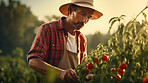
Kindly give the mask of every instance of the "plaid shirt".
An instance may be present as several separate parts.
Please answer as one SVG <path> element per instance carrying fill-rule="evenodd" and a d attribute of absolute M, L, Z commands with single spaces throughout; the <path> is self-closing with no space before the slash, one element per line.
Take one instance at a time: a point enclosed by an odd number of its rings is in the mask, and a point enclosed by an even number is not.
<path fill-rule="evenodd" d="M 30 50 L 27 55 L 27 61 L 29 61 L 29 59 L 34 58 L 39 58 L 48 63 L 54 66 L 57 66 L 60 60 L 61 59 L 64 52 L 64 47 L 63 32 L 65 35 L 66 41 L 67 43 L 67 36 L 68 36 L 67 32 L 63 26 L 62 21 L 62 20 L 66 18 L 64 17 L 63 17 L 58 20 L 59 21 L 54 21 L 50 23 L 44 24 L 39 27 L 38 33 L 37 33 Z M 80 60 L 81 62 L 82 58 L 86 56 L 86 39 L 80 31 L 76 31 L 77 41 L 77 45 L 78 49 L 77 47 L 78 54 L 80 51 Z"/>

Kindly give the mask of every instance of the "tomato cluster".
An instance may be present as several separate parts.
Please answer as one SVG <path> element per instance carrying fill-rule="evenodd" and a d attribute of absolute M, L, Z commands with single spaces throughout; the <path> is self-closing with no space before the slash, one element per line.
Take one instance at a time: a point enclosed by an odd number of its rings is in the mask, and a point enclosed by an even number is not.
<path fill-rule="evenodd" d="M 88 74 L 89 73 L 89 69 L 93 69 L 94 65 L 92 63 L 88 63 L 90 64 L 87 64 L 87 68 L 83 68 L 83 70 L 86 71 L 84 72 Z"/>
<path fill-rule="evenodd" d="M 86 72 L 84 73 L 89 73 L 89 69 L 90 70 L 94 68 L 94 65 L 92 63 L 88 63 L 87 66 L 87 68 L 83 68 L 83 70 Z M 107 55 L 103 55 L 101 59 L 103 60 L 101 61 L 107 61 L 108 60 L 108 56 Z M 94 62 L 97 63 L 98 63 L 98 58 L 96 57 L 94 57 Z M 85 60 L 84 59 L 84 61 L 85 61 Z M 96 72 L 95 73 L 96 75 Z"/>
<path fill-rule="evenodd" d="M 115 68 L 111 68 L 110 71 L 111 72 L 115 73 L 117 71 L 118 75 L 117 76 L 118 80 L 117 80 L 118 82 L 121 78 L 121 74 L 122 76 L 125 72 L 125 70 L 127 67 L 126 63 L 121 63 L 118 67 L 118 69 L 116 70 Z M 93 63 L 88 63 L 87 66 L 87 68 L 83 68 L 83 70 L 86 71 L 84 72 L 88 74 L 90 72 L 88 71 L 94 68 L 94 67 Z M 106 55 L 104 55 L 101 57 L 102 61 L 107 61 L 108 60 L 108 56 Z M 98 63 L 98 58 L 94 57 L 94 63 Z M 96 75 L 96 72 L 95 73 Z M 113 77 L 112 78 L 113 80 Z"/>
<path fill-rule="evenodd" d="M 118 67 L 117 71 L 118 75 L 117 76 L 118 80 L 117 80 L 118 82 L 121 78 L 121 74 L 122 76 L 125 72 L 126 67 L 127 69 L 127 65 L 125 63 L 121 63 Z M 110 71 L 111 72 L 115 73 L 116 71 L 116 69 L 115 68 L 111 68 Z M 112 76 L 112 78 L 113 78 L 113 77 Z"/>
<path fill-rule="evenodd" d="M 118 68 L 117 70 L 118 74 L 119 74 L 121 75 L 125 73 L 125 68 L 126 70 L 127 66 L 125 63 L 121 63 Z"/>

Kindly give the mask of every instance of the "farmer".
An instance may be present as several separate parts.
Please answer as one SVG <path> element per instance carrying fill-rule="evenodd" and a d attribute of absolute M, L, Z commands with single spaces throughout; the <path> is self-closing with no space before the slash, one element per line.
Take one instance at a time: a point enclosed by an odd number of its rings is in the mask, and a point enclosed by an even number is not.
<path fill-rule="evenodd" d="M 43 74 L 46 74 L 46 72 L 49 68 L 53 68 L 57 71 L 56 75 L 57 73 L 58 78 L 66 82 L 74 82 L 77 80 L 77 76 L 74 70 L 72 69 L 75 69 L 82 59 L 84 57 L 86 57 L 86 40 L 84 36 L 79 30 L 90 20 L 94 20 L 100 18 L 103 14 L 98 11 L 94 9 L 93 2 L 93 0 L 71 0 L 71 3 L 68 3 L 61 6 L 60 7 L 59 9 L 62 14 L 66 16 L 67 17 L 61 17 L 59 20 L 55 21 L 45 24 L 41 25 L 35 38 L 30 50 L 27 55 L 27 61 L 29 62 L 29 66 L 35 70 Z"/>

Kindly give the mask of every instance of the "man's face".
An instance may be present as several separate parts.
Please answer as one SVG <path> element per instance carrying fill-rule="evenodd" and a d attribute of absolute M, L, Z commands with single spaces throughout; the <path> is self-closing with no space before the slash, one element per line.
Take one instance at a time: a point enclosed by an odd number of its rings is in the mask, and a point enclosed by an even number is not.
<path fill-rule="evenodd" d="M 93 14 L 94 10 L 87 8 L 81 7 L 77 7 L 76 10 L 71 11 L 70 16 L 71 20 L 70 24 L 71 23 L 74 29 L 79 30 L 85 25 L 83 24 L 86 24 L 92 16 L 91 15 Z"/>

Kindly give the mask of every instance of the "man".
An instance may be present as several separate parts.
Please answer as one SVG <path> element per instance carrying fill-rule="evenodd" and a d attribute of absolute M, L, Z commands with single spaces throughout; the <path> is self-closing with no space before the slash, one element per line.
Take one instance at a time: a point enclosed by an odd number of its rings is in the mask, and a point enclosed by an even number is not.
<path fill-rule="evenodd" d="M 57 71 L 57 75 L 60 79 L 65 81 L 68 82 L 74 82 L 77 80 L 77 76 L 74 70 L 80 62 L 82 58 L 86 56 L 86 40 L 82 33 L 79 31 L 89 20 L 89 19 L 93 20 L 97 19 L 103 15 L 103 14 L 98 11 L 94 9 L 93 4 L 93 0 L 72 0 L 71 3 L 66 4 L 62 5 L 59 9 L 61 13 L 68 17 L 63 17 L 58 20 L 59 21 L 55 21 L 45 24 L 44 24 L 39 28 L 38 33 L 37 33 L 31 48 L 27 55 L 27 60 L 29 63 L 30 67 L 43 74 L 46 74 L 46 72 L 48 69 L 49 68 L 53 68 Z"/>

